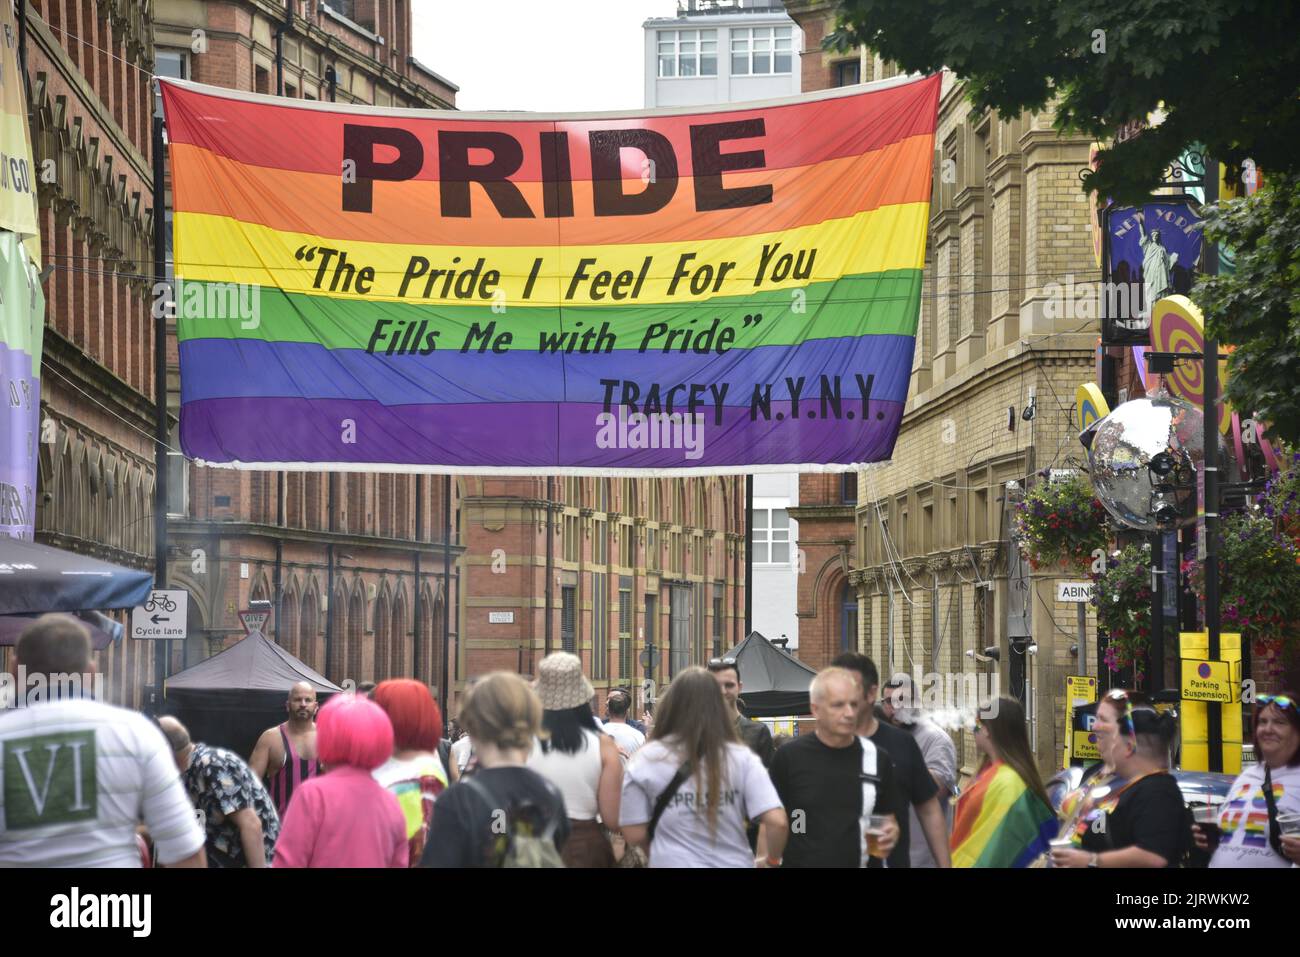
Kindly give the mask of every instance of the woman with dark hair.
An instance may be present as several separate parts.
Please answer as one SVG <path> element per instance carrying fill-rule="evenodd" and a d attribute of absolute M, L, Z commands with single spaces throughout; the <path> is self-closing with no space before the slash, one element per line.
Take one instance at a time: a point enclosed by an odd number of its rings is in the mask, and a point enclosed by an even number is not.
<path fill-rule="evenodd" d="M 526 766 L 554 784 L 562 794 L 570 819 L 571 834 L 563 849 L 565 867 L 612 867 L 615 863 L 612 848 L 600 825 L 617 832 L 623 770 L 617 746 L 612 738 L 600 732 L 589 705 L 594 690 L 583 674 L 580 658 L 564 651 L 545 657 L 539 665 L 536 691 L 543 705 L 542 726 L 545 733 L 537 739 Z"/>
<path fill-rule="evenodd" d="M 1116 695 L 1115 700 L 1123 704 L 1117 724 L 1118 731 L 1109 747 L 1109 761 L 1118 780 L 1112 782 L 1105 795 L 1094 798 L 1076 825 L 1072 846 L 1052 848 L 1053 867 L 1157 868 L 1178 867 L 1189 844 L 1191 820 L 1176 780 L 1168 772 L 1172 745 L 1177 731 L 1177 718 L 1144 705 L 1134 707 L 1130 699 Z"/>
<path fill-rule="evenodd" d="M 1300 813 L 1300 714 L 1295 693 L 1288 692 L 1280 695 L 1257 695 L 1254 741 L 1258 762 L 1245 768 L 1233 783 L 1219 813 L 1218 825 L 1219 841 L 1217 849 L 1210 847 L 1211 834 L 1199 826 L 1193 826 L 1195 843 L 1203 850 L 1214 850 L 1209 867 L 1290 867 L 1300 862 Z M 1290 833 L 1284 833 L 1280 818 L 1295 822 Z"/>
<path fill-rule="evenodd" d="M 951 839 L 952 867 L 1026 868 L 1046 850 L 1057 829 L 1057 822 L 1030 748 L 1022 705 L 1014 699 L 1003 697 L 981 711 L 975 727 L 975 743 L 983 758 L 976 777 L 957 802 Z"/>
<path fill-rule="evenodd" d="M 749 822 L 766 824 L 767 862 L 780 861 L 789 829 L 783 805 L 760 759 L 740 741 L 715 678 L 704 668 L 689 667 L 676 676 L 661 701 L 651 739 L 631 757 L 624 781 L 621 814 L 626 841 L 650 851 L 650 867 L 751 867 L 755 865 L 746 831 Z"/>

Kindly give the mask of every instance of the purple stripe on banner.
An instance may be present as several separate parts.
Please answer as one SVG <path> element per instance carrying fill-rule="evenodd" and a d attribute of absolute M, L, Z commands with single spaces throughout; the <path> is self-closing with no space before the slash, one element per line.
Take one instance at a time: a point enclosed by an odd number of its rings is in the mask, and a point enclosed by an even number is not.
<path fill-rule="evenodd" d="M 185 454 L 214 463 L 258 462 L 388 463 L 412 466 L 530 468 L 563 466 L 597 468 L 723 468 L 755 465 L 838 464 L 879 461 L 890 456 L 903 412 L 903 402 L 870 400 L 865 421 L 859 396 L 846 393 L 837 418 L 829 404 L 824 412 L 815 391 L 800 400 L 797 420 L 783 388 L 773 387 L 769 419 L 752 419 L 749 407 L 723 407 L 717 423 L 717 410 L 707 403 L 699 409 L 702 425 L 662 418 L 652 423 L 639 422 L 626 410 L 603 416 L 600 403 L 518 403 L 385 406 L 373 401 L 285 399 L 207 399 L 181 405 L 181 438 Z"/>
<path fill-rule="evenodd" d="M 32 358 L 30 353 L 0 342 L 0 380 L 5 386 L 0 413 L 0 536 L 17 537 L 30 540 L 33 536 L 37 479 L 37 457 L 40 447 L 39 421 L 40 381 L 32 377 Z"/>
<path fill-rule="evenodd" d="M 426 356 L 371 355 L 360 349 L 330 349 L 315 343 L 195 338 L 180 343 L 182 402 L 236 397 L 289 397 L 375 400 L 385 405 L 516 402 L 604 402 L 606 388 L 600 380 L 620 380 L 612 399 L 618 401 L 627 378 L 643 398 L 654 382 L 664 391 L 679 383 L 718 387 L 730 384 L 723 404 L 748 406 L 754 383 L 772 382 L 774 391 L 785 388 L 783 379 L 805 377 L 804 394 L 818 392 L 822 374 L 833 384 L 836 375 L 847 400 L 859 395 L 855 375 L 873 376 L 872 395 L 884 400 L 905 401 L 915 339 L 899 335 L 869 335 L 853 338 L 812 340 L 796 345 L 765 346 L 704 355 L 620 350 L 607 353 L 560 355 L 521 350 L 498 355 L 468 356 L 453 350 L 438 350 Z"/>

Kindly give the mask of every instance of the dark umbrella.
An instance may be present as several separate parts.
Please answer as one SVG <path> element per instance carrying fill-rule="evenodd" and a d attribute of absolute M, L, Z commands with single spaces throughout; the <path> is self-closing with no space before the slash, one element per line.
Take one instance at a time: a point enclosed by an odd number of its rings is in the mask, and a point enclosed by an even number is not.
<path fill-rule="evenodd" d="M 94 649 L 101 650 L 111 643 L 121 638 L 125 630 L 123 625 L 97 612 L 82 612 L 75 615 L 89 631 Z M 38 615 L 0 616 L 0 646 L 14 646 L 25 628 L 38 619 Z"/>
<path fill-rule="evenodd" d="M 147 601 L 154 580 L 149 572 L 126 568 L 97 559 L 24 540 L 0 537 L 0 615 L 19 614 L 37 614 L 55 611 L 77 612 L 86 609 L 117 609 L 133 607 Z"/>

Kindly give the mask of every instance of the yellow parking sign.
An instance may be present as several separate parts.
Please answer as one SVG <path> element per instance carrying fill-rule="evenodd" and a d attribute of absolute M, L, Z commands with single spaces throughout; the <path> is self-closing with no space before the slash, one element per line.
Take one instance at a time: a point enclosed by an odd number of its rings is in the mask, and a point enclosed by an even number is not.
<path fill-rule="evenodd" d="M 1240 678 L 1240 662 L 1234 662 L 1197 659 L 1181 659 L 1181 698 L 1185 701 L 1218 702 L 1224 704 L 1232 704 L 1239 700 Z"/>

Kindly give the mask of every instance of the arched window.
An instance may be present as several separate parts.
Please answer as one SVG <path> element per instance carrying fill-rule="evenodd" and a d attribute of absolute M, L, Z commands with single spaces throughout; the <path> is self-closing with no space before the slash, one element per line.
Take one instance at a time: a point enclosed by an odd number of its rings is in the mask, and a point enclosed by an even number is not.
<path fill-rule="evenodd" d="M 377 681 L 393 676 L 389 674 L 390 662 L 390 625 L 391 621 L 389 592 L 386 585 L 378 595 L 375 605 L 374 616 L 374 667 L 371 679 Z"/>
<path fill-rule="evenodd" d="M 840 641 L 840 651 L 856 651 L 858 642 L 858 604 L 856 591 L 847 580 L 841 584 L 840 593 L 841 622 Z"/>
<path fill-rule="evenodd" d="M 395 597 L 391 619 L 390 658 L 389 678 L 411 677 L 409 645 L 406 640 L 407 622 L 406 603 L 403 593 L 399 588 Z"/>

